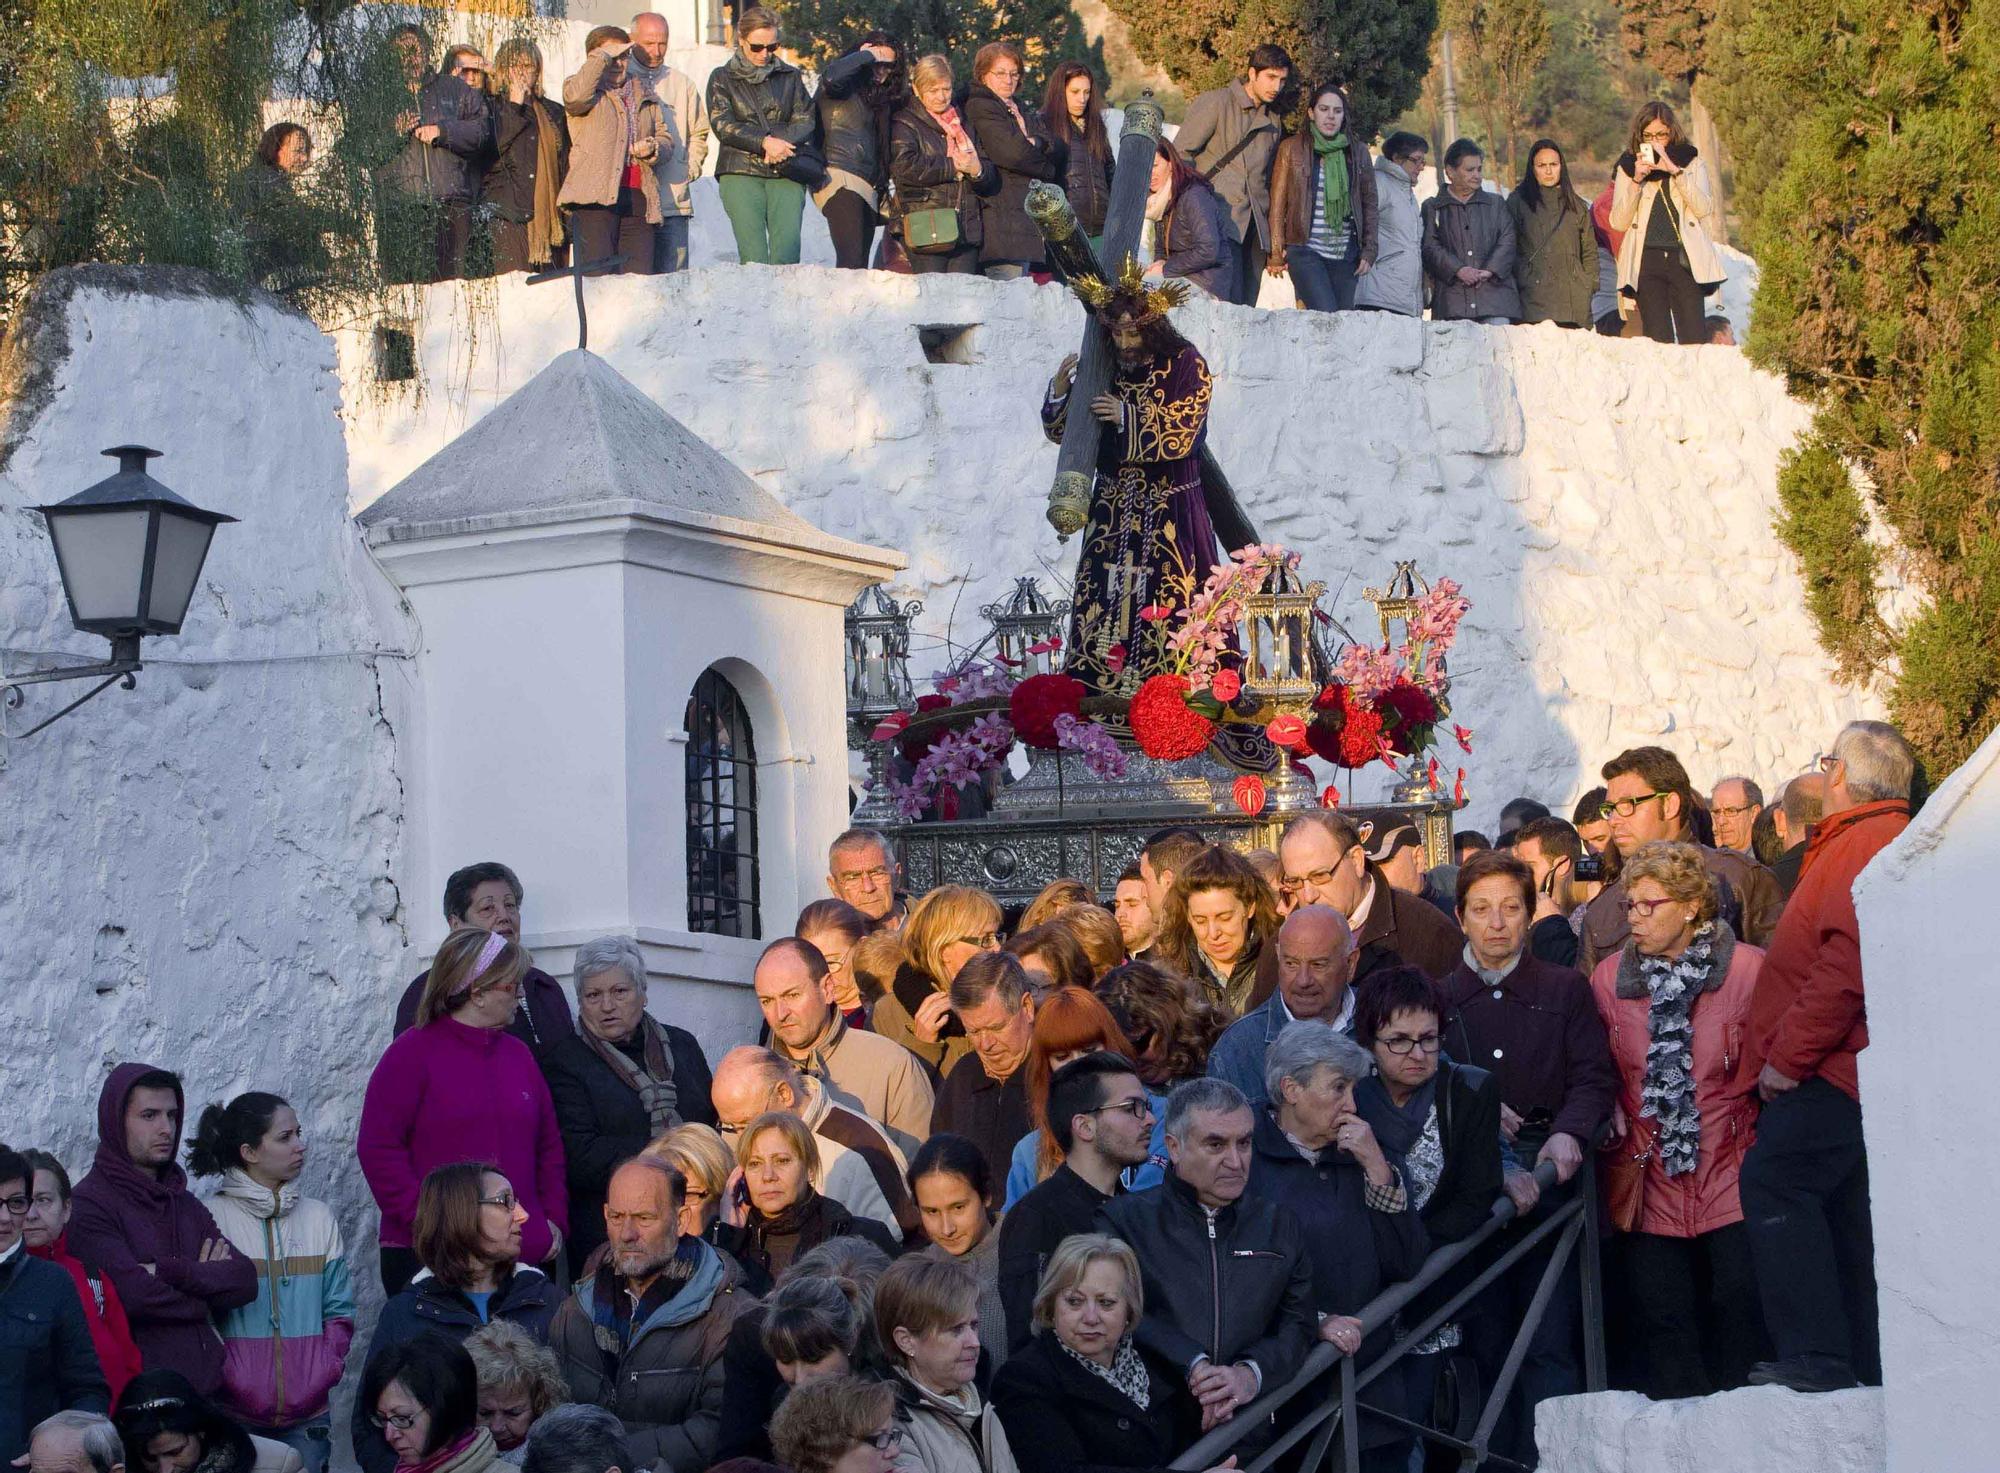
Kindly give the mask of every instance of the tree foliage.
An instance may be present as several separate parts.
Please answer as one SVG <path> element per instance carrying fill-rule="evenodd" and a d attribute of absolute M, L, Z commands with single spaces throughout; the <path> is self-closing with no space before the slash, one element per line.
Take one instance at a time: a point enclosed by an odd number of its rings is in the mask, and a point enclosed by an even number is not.
<path fill-rule="evenodd" d="M 1140 57 L 1164 69 L 1190 96 L 1221 85 L 1242 74 L 1248 54 L 1257 44 L 1281 44 L 1294 59 L 1297 79 L 1308 87 L 1325 79 L 1340 83 L 1348 92 L 1357 121 L 1364 130 L 1374 130 L 1392 121 L 1417 99 L 1428 67 L 1430 42 L 1437 23 L 1437 0 L 1179 0 L 1111 0 L 1111 9 L 1128 23 Z"/>
<path fill-rule="evenodd" d="M 1081 22 L 1066 0 L 890 0 L 787 0 L 783 7 L 787 42 L 817 66 L 848 52 L 868 31 L 880 29 L 901 39 L 913 58 L 932 52 L 947 55 L 961 84 L 970 80 L 972 62 L 979 48 L 992 41 L 1010 40 L 1021 46 L 1029 61 L 1022 94 L 1039 104 L 1041 87 L 1057 65 L 1066 60 L 1086 61 L 1103 77 L 1102 47 L 1086 36 Z"/>
<path fill-rule="evenodd" d="M 401 144 L 392 120 L 410 104 L 387 38 L 394 25 L 415 19 L 441 39 L 458 16 L 453 12 L 332 0 L 0 0 L 0 259 L 0 316 L 46 270 L 91 261 L 196 267 L 227 281 L 277 289 L 325 320 L 382 305 L 386 293 L 372 243 L 375 197 L 373 173 Z M 307 124 L 316 146 L 313 170 L 294 187 L 250 196 L 245 175 L 271 113 Z M 521 0 L 517 15 L 498 6 L 479 17 L 487 47 L 511 35 L 546 39 L 550 25 Z M 274 258 L 290 263 L 281 280 L 267 268 Z"/>
<path fill-rule="evenodd" d="M 1727 0 L 1705 44 L 1719 125 L 1743 164 L 1748 238 L 1762 270 L 1749 350 L 1819 406 L 1812 433 L 1781 467 L 1779 535 L 1799 558 L 1820 640 L 1848 677 L 1884 679 L 1893 716 L 1937 776 L 1960 762 L 2000 719 L 2000 294 L 2000 192 L 1990 185 L 2000 144 L 2000 0 Z M 1873 520 L 1893 534 L 1893 547 L 1878 549 L 1867 533 Z"/>
<path fill-rule="evenodd" d="M 1528 123 L 1534 81 L 1552 48 L 1553 30 L 1547 0 L 1446 0 L 1444 19 L 1455 35 L 1455 59 L 1471 96 L 1482 104 L 1487 142 L 1508 179 L 1518 176 L 1518 149 L 1528 141 L 1522 135 Z"/>
<path fill-rule="evenodd" d="M 1713 0 L 1622 0 L 1623 16 L 1622 35 L 1630 56 L 1646 61 L 1665 76 L 1688 82 L 1703 70 L 1703 46 L 1705 33 L 1716 12 Z"/>

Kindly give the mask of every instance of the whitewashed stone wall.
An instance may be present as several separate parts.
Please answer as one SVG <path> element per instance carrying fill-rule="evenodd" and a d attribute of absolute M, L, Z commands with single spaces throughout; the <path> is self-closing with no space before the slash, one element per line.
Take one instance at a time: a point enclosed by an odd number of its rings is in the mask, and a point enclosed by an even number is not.
<path fill-rule="evenodd" d="M 1536 1436 L 1544 1473 L 1884 1473 L 1883 1392 L 1875 1387 L 1809 1396 L 1777 1387 L 1753 1387 L 1697 1398 L 1654 1403 L 1636 1392 L 1606 1392 L 1549 1399 L 1536 1408 Z M 1980 1462 L 1954 1466 L 1990 1468 L 1990 1457 Z"/>
<path fill-rule="evenodd" d="M 90 267 L 50 283 L 4 380 L 14 390 L 0 465 L 0 654 L 9 670 L 103 659 L 105 644 L 72 631 L 41 519 L 24 508 L 62 499 L 115 469 L 98 451 L 128 441 L 163 450 L 152 471 L 190 501 L 243 519 L 220 529 L 181 637 L 149 640 L 135 691 L 110 690 L 38 736 L 0 745 L 0 1001 L 0 1139 L 52 1149 L 79 1176 L 95 1151 L 97 1094 L 112 1063 L 140 1059 L 182 1071 L 191 1112 L 253 1086 L 281 1091 L 297 1106 L 312 1150 L 306 1188 L 337 1203 L 364 1294 L 373 1294 L 374 1217 L 352 1153 L 363 1081 L 388 1039 L 395 990 L 410 973 L 397 875 L 403 822 L 397 731 L 410 637 L 344 508 L 347 470 L 331 344 L 307 321 L 268 304 L 236 305 L 158 272 L 135 294 L 132 274 Z M 65 683 L 33 690 L 7 729 L 21 731 L 84 689 Z"/>
<path fill-rule="evenodd" d="M 1902 836 L 1872 862 L 1855 884 L 1869 1005 L 1870 1046 L 1859 1057 L 1869 1163 L 1888 1426 L 1888 1473 L 1987 1473 L 1999 1460 L 2000 1410 L 1990 1389 L 2000 1368 L 2000 1281 L 1992 1271 L 1991 1040 L 2000 1022 L 1989 933 L 1975 920 L 1992 904 L 1993 878 L 2000 870 L 2000 733 L 1995 734 L 1935 792 Z"/>
<path fill-rule="evenodd" d="M 1733 349 L 1673 349 L 1558 329 L 1420 323 L 1380 315 L 1253 311 L 1202 300 L 1179 315 L 1218 373 L 1210 440 L 1264 535 L 1302 549 L 1349 627 L 1366 638 L 1373 616 L 1361 596 L 1403 558 L 1464 583 L 1476 604 L 1455 659 L 1458 717 L 1475 730 L 1469 823 L 1488 828 L 1503 801 L 1524 792 L 1561 806 L 1594 784 L 1597 765 L 1625 745 L 1659 740 L 1681 752 L 1698 784 L 1738 770 L 1774 779 L 1800 770 L 1868 700 L 1835 685 L 1805 617 L 1795 562 L 1771 535 L 1777 458 L 1806 424 L 1806 411 Z M 913 563 L 901 585 L 925 599 L 918 664 L 942 664 L 949 644 L 979 637 L 978 609 L 1020 572 L 1066 582 L 1076 552 L 1059 546 L 1040 513 L 1055 461 L 1035 413 L 1047 374 L 1079 334 L 1080 310 L 1058 287 L 727 265 L 667 278 L 608 278 L 590 283 L 591 346 L 672 413 L 823 530 L 907 552 Z M 457 288 L 434 292 L 418 330 L 429 385 L 423 393 L 348 395 L 353 505 L 363 506 L 574 342 L 574 313 L 563 285 L 525 288 L 516 279 L 478 288 L 490 304 L 472 330 Z M 368 373 L 365 342 L 342 341 L 343 379 L 357 391 Z M 1362 797 L 1380 787 L 1373 774 L 1351 786 Z"/>

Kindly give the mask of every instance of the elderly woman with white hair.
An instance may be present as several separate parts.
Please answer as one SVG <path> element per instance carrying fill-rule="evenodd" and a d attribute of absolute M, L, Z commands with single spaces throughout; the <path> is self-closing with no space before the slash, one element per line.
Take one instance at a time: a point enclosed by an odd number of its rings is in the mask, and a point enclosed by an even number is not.
<path fill-rule="evenodd" d="M 657 1136 L 683 1123 L 716 1124 L 710 1099 L 711 1071 L 694 1036 L 682 1029 L 659 1022 L 646 1012 L 647 974 L 643 956 L 634 940 L 608 935 L 585 943 L 576 950 L 572 971 L 579 1012 L 580 1031 L 551 1047 L 542 1060 L 563 1141 L 571 1206 L 571 1264 L 578 1270 L 606 1237 L 602 1214 L 611 1171 L 620 1162 L 640 1152 Z"/>
<path fill-rule="evenodd" d="M 1288 1206 L 1304 1226 L 1321 1339 L 1351 1357 L 1386 1345 L 1385 1326 L 1364 1327 L 1354 1316 L 1389 1285 L 1416 1274 L 1430 1247 L 1425 1229 L 1412 1206 L 1401 1160 L 1385 1149 L 1355 1109 L 1354 1087 L 1373 1072 L 1373 1058 L 1365 1048 L 1323 1021 L 1305 1020 L 1288 1024 L 1267 1049 L 1264 1072 L 1269 1101 L 1256 1122 L 1248 1192 Z M 1395 1427 L 1364 1417 L 1362 1469 L 1402 1469 L 1409 1463 L 1410 1439 Z M 1371 1404 L 1392 1414 L 1406 1415 L 1394 1377 L 1384 1377 L 1371 1387 Z"/>

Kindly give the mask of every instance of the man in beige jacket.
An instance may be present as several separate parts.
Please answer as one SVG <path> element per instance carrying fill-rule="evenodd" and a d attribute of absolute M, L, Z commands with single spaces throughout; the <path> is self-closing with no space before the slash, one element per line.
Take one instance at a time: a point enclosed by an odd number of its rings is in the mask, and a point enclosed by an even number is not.
<path fill-rule="evenodd" d="M 649 86 L 665 112 L 669 138 L 662 141 L 660 154 L 654 165 L 662 219 L 656 237 L 654 269 L 657 274 L 684 270 L 688 264 L 693 181 L 700 177 L 708 155 L 710 131 L 704 93 L 689 76 L 665 63 L 669 32 L 665 18 L 657 12 L 642 12 L 633 17 L 630 29 L 632 48 L 627 61 L 630 74 Z"/>

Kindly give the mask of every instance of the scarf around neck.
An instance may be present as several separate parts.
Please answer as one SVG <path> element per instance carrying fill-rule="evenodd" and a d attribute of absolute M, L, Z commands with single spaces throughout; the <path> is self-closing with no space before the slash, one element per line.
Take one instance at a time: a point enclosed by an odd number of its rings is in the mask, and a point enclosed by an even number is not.
<path fill-rule="evenodd" d="M 1149 1410 L 1150 1393 L 1148 1371 L 1129 1334 L 1120 1344 L 1111 1366 L 1105 1367 L 1087 1358 L 1059 1339 L 1057 1343 L 1063 1351 L 1091 1374 L 1106 1382 L 1132 1402 L 1142 1411 Z"/>
<path fill-rule="evenodd" d="M 1699 928 L 1679 958 L 1637 955 L 1637 967 L 1649 996 L 1649 1042 L 1641 1091 L 1640 1114 L 1659 1122 L 1658 1148 L 1663 1169 L 1670 1178 L 1695 1170 L 1701 1142 L 1692 1053 L 1692 1009 L 1696 998 L 1715 984 L 1727 964 L 1727 948 L 1718 948 L 1718 928 L 1727 931 L 1726 923 L 1712 920 Z"/>
<path fill-rule="evenodd" d="M 1423 1135 L 1436 1100 L 1442 1068 L 1397 1106 L 1380 1075 L 1371 1076 L 1356 1087 L 1357 1102 L 1365 1098 L 1371 1106 L 1364 1114 L 1381 1145 L 1399 1155 L 1406 1157 Z"/>
<path fill-rule="evenodd" d="M 592 1312 L 593 1338 L 604 1359 L 608 1375 L 616 1379 L 618 1362 L 630 1346 L 634 1333 L 688 1284 L 702 1262 L 706 1245 L 698 1238 L 682 1234 L 672 1255 L 636 1303 L 608 1254 L 593 1279 Z"/>
<path fill-rule="evenodd" d="M 537 266 L 546 265 L 552 258 L 554 248 L 564 243 L 564 228 L 559 203 L 561 166 L 560 159 L 561 138 L 546 114 L 540 97 L 532 95 L 526 103 L 535 125 L 536 171 L 532 212 L 527 228 L 529 264 Z"/>
<path fill-rule="evenodd" d="M 739 48 L 733 52 L 726 66 L 732 75 L 743 81 L 754 85 L 766 82 L 781 63 L 775 54 L 766 63 L 752 64 Z"/>
<path fill-rule="evenodd" d="M 598 1037 L 587 1028 L 579 1030 L 586 1042 L 618 1077 L 641 1098 L 654 1137 L 683 1122 L 677 1109 L 678 1095 L 671 1053 L 662 1027 L 648 1014 L 641 1013 L 637 1034 L 643 1045 L 643 1067 L 618 1046 Z"/>
<path fill-rule="evenodd" d="M 1348 167 L 1349 136 L 1344 129 L 1332 138 L 1322 135 L 1315 124 L 1308 123 L 1310 145 L 1320 165 L 1324 217 L 1327 231 L 1337 234 L 1348 217 L 1350 210 Z"/>

